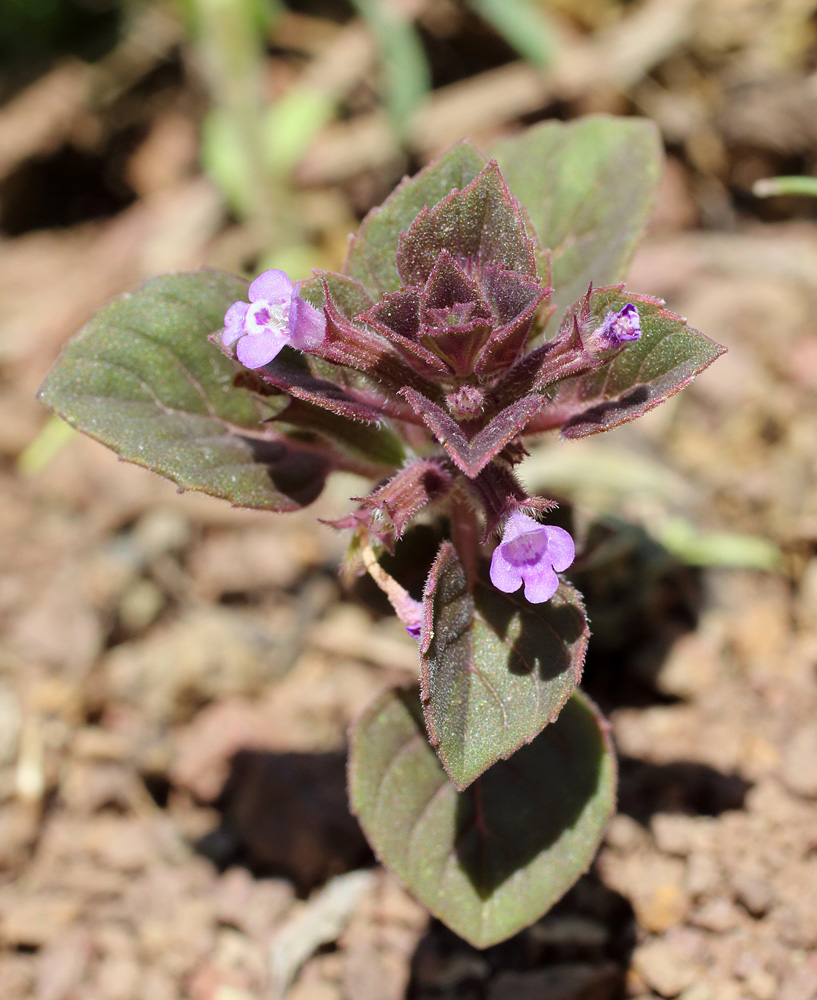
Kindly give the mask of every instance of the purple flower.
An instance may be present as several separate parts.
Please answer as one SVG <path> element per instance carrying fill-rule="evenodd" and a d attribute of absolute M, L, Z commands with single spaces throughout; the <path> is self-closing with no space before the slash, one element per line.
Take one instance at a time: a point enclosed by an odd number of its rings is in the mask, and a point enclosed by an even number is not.
<path fill-rule="evenodd" d="M 637 340 L 641 337 L 641 323 L 637 308 L 633 303 L 627 303 L 619 312 L 609 312 L 596 332 L 599 349 L 616 348 L 627 342 Z"/>
<path fill-rule="evenodd" d="M 223 344 L 228 347 L 237 341 L 236 350 L 238 360 L 247 368 L 258 369 L 272 361 L 286 344 L 303 351 L 316 347 L 324 340 L 326 325 L 324 314 L 298 295 L 297 288 L 285 272 L 280 270 L 268 270 L 255 279 L 249 287 L 249 302 L 236 302 L 228 310 L 224 318 Z"/>
<path fill-rule="evenodd" d="M 513 593 L 524 583 L 524 597 L 532 603 L 541 603 L 550 599 L 557 590 L 559 583 L 556 573 L 563 571 L 573 563 L 575 555 L 575 546 L 570 534 L 560 527 L 540 524 L 520 511 L 515 511 L 507 520 L 502 541 L 494 550 L 490 571 L 490 578 L 495 587 L 505 593 Z"/>

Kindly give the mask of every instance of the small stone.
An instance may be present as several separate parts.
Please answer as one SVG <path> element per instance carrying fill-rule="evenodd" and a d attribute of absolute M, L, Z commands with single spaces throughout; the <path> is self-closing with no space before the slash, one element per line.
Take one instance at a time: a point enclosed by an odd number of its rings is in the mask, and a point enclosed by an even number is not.
<path fill-rule="evenodd" d="M 648 895 L 642 899 L 634 901 L 638 921 L 644 928 L 653 933 L 664 933 L 684 920 L 690 908 L 690 899 L 681 887 L 674 883 L 665 883 L 658 886 Z"/>
<path fill-rule="evenodd" d="M 743 871 L 735 873 L 731 881 L 737 900 L 752 917 L 759 918 L 765 915 L 771 908 L 776 897 L 770 881 Z"/>
<path fill-rule="evenodd" d="M 814 957 L 796 965 L 786 977 L 782 983 L 776 1000 L 813 1000 L 817 993 L 817 961 Z"/>
<path fill-rule="evenodd" d="M 716 1000 L 716 995 L 711 984 L 704 982 L 699 982 L 692 985 L 681 994 L 681 1000 Z"/>
<path fill-rule="evenodd" d="M 687 891 L 695 898 L 714 894 L 719 890 L 721 882 L 721 872 L 717 864 L 710 854 L 695 851 L 688 859 L 684 884 Z"/>
<path fill-rule="evenodd" d="M 0 942 L 16 947 L 39 948 L 53 940 L 76 922 L 80 914 L 81 907 L 78 900 L 53 897 L 44 897 L 33 896 L 22 897 L 15 894 L 3 897 L 0 907 L 3 913 L 0 923 Z"/>
<path fill-rule="evenodd" d="M 691 921 L 694 925 L 717 933 L 723 933 L 733 929 L 739 923 L 739 915 L 735 906 L 728 899 L 720 898 L 707 902 L 693 914 Z"/>
<path fill-rule="evenodd" d="M 776 994 L 777 988 L 777 983 L 775 979 L 771 974 L 764 970 L 757 970 L 750 975 L 745 981 L 745 985 L 750 994 L 758 1000 L 773 1000 Z"/>
<path fill-rule="evenodd" d="M 710 846 L 712 838 L 711 834 L 712 822 L 706 818 L 693 817 L 676 814 L 658 813 L 653 818 L 651 825 L 656 844 L 663 853 L 680 856 L 688 856 L 693 850 L 707 850 Z"/>
<path fill-rule="evenodd" d="M 140 972 L 139 967 L 135 959 L 129 956 L 105 957 L 97 964 L 95 978 L 98 995 L 106 1000 L 137 1000 L 141 993 L 139 986 Z"/>
<path fill-rule="evenodd" d="M 242 988 L 233 985 L 223 984 L 216 988 L 211 1000 L 255 1000 L 256 994 L 250 992 Z"/>
<path fill-rule="evenodd" d="M 649 986 L 663 997 L 669 998 L 676 997 L 693 984 L 699 975 L 699 970 L 691 963 L 687 954 L 666 941 L 653 939 L 635 950 L 633 962 L 635 966 Z"/>
<path fill-rule="evenodd" d="M 605 841 L 608 846 L 619 851 L 630 851 L 645 846 L 648 840 L 647 833 L 637 821 L 623 813 L 618 813 L 610 821 L 605 837 Z"/>
<path fill-rule="evenodd" d="M 798 795 L 808 798 L 817 798 L 817 725 L 811 725 L 796 732 L 786 747 L 781 767 L 781 776 L 788 789 Z"/>

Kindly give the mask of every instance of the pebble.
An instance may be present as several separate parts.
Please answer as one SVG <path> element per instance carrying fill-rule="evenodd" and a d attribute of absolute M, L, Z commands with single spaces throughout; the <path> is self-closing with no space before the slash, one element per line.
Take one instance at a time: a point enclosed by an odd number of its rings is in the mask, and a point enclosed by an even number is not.
<path fill-rule="evenodd" d="M 691 852 L 711 849 L 711 835 L 712 823 L 710 819 L 663 813 L 658 813 L 653 818 L 651 826 L 657 847 L 664 853 L 679 856 L 688 856 Z"/>
<path fill-rule="evenodd" d="M 706 902 L 692 915 L 691 922 L 696 926 L 718 933 L 724 933 L 736 927 L 739 921 L 739 911 L 729 899 L 719 898 Z"/>
<path fill-rule="evenodd" d="M 634 900 L 637 919 L 645 929 L 653 933 L 663 933 L 682 922 L 689 912 L 691 904 L 689 897 L 677 883 L 665 883 L 658 886 L 644 898 Z"/>
<path fill-rule="evenodd" d="M 757 1000 L 773 1000 L 777 991 L 777 983 L 774 977 L 766 971 L 761 969 L 754 972 L 745 980 L 745 985 L 750 994 Z"/>
<path fill-rule="evenodd" d="M 721 881 L 721 872 L 716 862 L 710 854 L 696 851 L 689 856 L 687 863 L 684 885 L 686 890 L 693 897 L 701 897 L 715 894 L 719 889 Z"/>
<path fill-rule="evenodd" d="M 629 851 L 645 847 L 648 842 L 648 835 L 642 826 L 634 819 L 623 813 L 618 813 L 611 819 L 605 837 L 605 841 L 608 846 L 619 851 Z"/>
<path fill-rule="evenodd" d="M 689 956 L 682 950 L 663 940 L 651 940 L 636 949 L 633 959 L 634 965 L 649 986 L 663 997 L 668 998 L 676 997 L 684 990 L 692 986 L 699 974 L 699 970 L 689 960 Z"/>
<path fill-rule="evenodd" d="M 806 798 L 817 798 L 817 725 L 811 725 L 796 732 L 786 747 L 781 766 L 781 777 L 787 788 L 796 794 Z"/>
<path fill-rule="evenodd" d="M 738 871 L 732 878 L 731 883 L 737 900 L 752 917 L 759 918 L 765 915 L 771 908 L 774 903 L 775 897 L 773 887 L 767 879 L 746 872 Z"/>

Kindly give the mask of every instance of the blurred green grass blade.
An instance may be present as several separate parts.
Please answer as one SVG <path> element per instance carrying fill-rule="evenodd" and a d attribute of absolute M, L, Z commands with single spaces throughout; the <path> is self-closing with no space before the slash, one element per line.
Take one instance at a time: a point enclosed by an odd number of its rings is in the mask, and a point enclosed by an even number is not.
<path fill-rule="evenodd" d="M 403 133 L 409 117 L 420 101 L 430 88 L 430 72 L 419 35 L 411 22 L 401 14 L 397 5 L 391 0 L 352 0 L 353 5 L 375 35 L 379 46 L 384 80 L 385 100 L 388 114 L 392 124 L 398 134 Z"/>
<path fill-rule="evenodd" d="M 783 569 L 783 556 L 779 548 L 770 540 L 754 535 L 725 532 L 702 531 L 684 518 L 673 517 L 665 520 L 654 534 L 669 552 L 681 561 L 689 565 L 705 567 L 738 568 L 772 571 Z"/>
<path fill-rule="evenodd" d="M 554 59 L 556 47 L 556 32 L 547 14 L 529 0 L 471 0 L 471 6 L 475 12 L 493 27 L 525 60 L 538 67 L 545 68 L 551 65 Z"/>
<path fill-rule="evenodd" d="M 265 160 L 270 170 L 277 174 L 288 174 L 298 163 L 319 131 L 332 117 L 335 111 L 335 100 L 332 95 L 314 89 L 295 85 L 265 115 L 263 124 L 264 136 Z"/>
<path fill-rule="evenodd" d="M 817 178 L 802 176 L 781 176 L 783 177 L 767 178 L 756 181 L 752 190 L 754 195 L 760 198 L 784 195 L 801 195 L 817 197 Z"/>
<path fill-rule="evenodd" d="M 54 415 L 49 418 L 35 437 L 20 455 L 17 461 L 17 467 L 22 476 L 32 476 L 37 474 L 51 462 L 67 443 L 77 436 L 77 432 L 59 416 Z"/>

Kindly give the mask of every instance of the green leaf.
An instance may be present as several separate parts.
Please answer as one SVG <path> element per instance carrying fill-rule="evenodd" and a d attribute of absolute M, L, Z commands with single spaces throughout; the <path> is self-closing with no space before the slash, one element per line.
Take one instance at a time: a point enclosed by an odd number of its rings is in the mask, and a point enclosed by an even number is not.
<path fill-rule="evenodd" d="M 422 209 L 400 242 L 397 257 L 397 269 L 407 284 L 424 284 L 437 263 L 443 250 L 447 250 L 457 260 L 470 259 L 475 266 L 520 272 L 535 277 L 535 246 L 528 234 L 525 219 L 518 203 L 511 193 L 496 164 L 492 162 L 470 183 L 463 188 L 452 192 L 432 208 Z"/>
<path fill-rule="evenodd" d="M 555 720 L 580 680 L 589 633 L 579 593 L 564 581 L 551 601 L 536 605 L 526 601 L 520 592 L 506 595 L 481 578 L 470 593 L 462 566 L 451 543 L 443 543 L 428 579 L 424 599 L 433 629 L 421 656 L 421 690 L 429 737 L 453 783 L 462 790 L 498 760 L 508 758 Z"/>
<path fill-rule="evenodd" d="M 565 309 L 585 293 L 591 281 L 598 286 L 622 281 L 641 233 L 651 213 L 664 159 L 656 127 L 650 121 L 593 115 L 568 124 L 549 121 L 496 144 L 489 152 L 496 158 L 512 192 L 528 212 L 541 246 L 552 250 L 552 281 L 557 320 Z"/>
<path fill-rule="evenodd" d="M 247 283 L 234 275 L 213 271 L 160 276 L 105 306 L 67 346 L 40 388 L 39 398 L 72 425 L 116 451 L 122 458 L 158 472 L 184 488 L 199 490 L 242 506 L 279 511 L 295 511 L 318 497 L 331 464 L 327 459 L 293 445 L 285 436 L 262 426 L 257 404 L 250 392 L 232 387 L 235 365 L 206 339 L 223 325 L 224 312 L 234 301 L 246 299 Z"/>
<path fill-rule="evenodd" d="M 556 721 L 508 761 L 496 764 L 468 789 L 458 793 L 426 740 L 420 704 L 414 692 L 389 690 L 370 707 L 352 733 L 349 774 L 351 805 L 381 862 L 393 871 L 432 913 L 477 948 L 484 948 L 510 937 L 542 916 L 589 867 L 615 803 L 616 765 L 606 725 L 590 701 L 576 691 Z"/>
<path fill-rule="evenodd" d="M 461 189 L 473 180 L 486 165 L 486 159 L 467 141 L 459 144 L 412 178 L 406 178 L 380 207 L 372 210 L 365 219 L 358 234 L 352 241 L 344 268 L 345 274 L 361 283 L 375 300 L 387 292 L 396 291 L 402 283 L 395 264 L 400 232 L 406 231 L 423 208 L 435 205 L 448 195 L 454 188 Z"/>
<path fill-rule="evenodd" d="M 595 372 L 563 383 L 554 399 L 554 409 L 565 412 L 561 435 L 568 438 L 580 437 L 607 430 L 636 418 L 676 393 L 724 352 L 724 348 L 687 324 L 685 319 L 667 310 L 661 301 L 630 293 L 618 287 L 595 289 L 590 298 L 590 310 L 600 324 L 609 311 L 617 311 L 630 301 L 637 306 L 641 322 L 642 334 L 640 340 L 629 343 L 611 362 Z"/>

